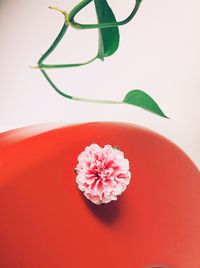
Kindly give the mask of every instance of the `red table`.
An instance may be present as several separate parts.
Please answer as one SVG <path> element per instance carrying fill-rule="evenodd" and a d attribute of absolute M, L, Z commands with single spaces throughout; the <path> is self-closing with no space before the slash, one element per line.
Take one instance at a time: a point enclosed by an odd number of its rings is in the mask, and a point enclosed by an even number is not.
<path fill-rule="evenodd" d="M 175 145 L 161 136 L 143 128 L 131 124 L 109 123 L 91 123 L 80 125 L 68 126 L 38 133 L 33 133 L 33 127 L 21 129 L 0 134 L 0 144 L 1 148 L 0 159 L 0 268 L 85 268 L 108 268 L 134 268 L 157 267 L 180 268 L 200 268 L 200 173 L 190 159 Z M 103 206 L 97 206 L 86 199 L 76 186 L 74 169 L 77 163 L 77 157 L 84 148 L 92 143 L 96 143 L 102 146 L 106 144 L 116 145 L 125 153 L 125 157 L 129 159 L 132 173 L 132 180 L 127 189 L 119 199 Z"/>

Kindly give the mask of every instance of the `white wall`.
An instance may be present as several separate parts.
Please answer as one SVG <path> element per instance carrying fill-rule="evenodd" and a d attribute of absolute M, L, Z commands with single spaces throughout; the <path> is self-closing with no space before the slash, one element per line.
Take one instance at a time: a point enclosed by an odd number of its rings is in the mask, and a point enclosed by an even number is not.
<path fill-rule="evenodd" d="M 78 1 L 65 0 L 61 1 L 33 0 L 26 1 L 0 0 L 0 81 L 1 85 L 0 98 L 0 131 L 33 124 L 49 122 L 121 121 L 138 124 L 158 132 L 172 140 L 184 150 L 199 167 L 200 165 L 200 112 L 199 108 L 200 66 L 199 60 L 200 52 L 200 36 L 199 32 L 200 18 L 199 14 L 200 6 L 200 0 L 177 0 L 173 1 L 159 0 L 143 1 L 140 11 L 132 22 L 121 28 L 121 44 L 117 53 L 103 63 L 99 61 L 90 65 L 76 69 L 53 70 L 49 72 L 59 87 L 75 95 L 88 97 L 113 99 L 120 100 L 130 90 L 137 88 L 144 90 L 156 100 L 171 120 L 166 120 L 134 107 L 123 105 L 107 105 L 73 102 L 59 96 L 49 85 L 39 71 L 30 69 L 29 65 L 35 64 L 41 55 L 49 46 L 60 29 L 63 22 L 63 15 L 48 9 L 48 5 L 56 5 L 69 11 Z M 56 51 L 49 59 L 48 63 L 67 63 L 87 60 L 95 55 L 97 47 L 97 30 L 81 31 L 70 29 Z M 112 0 L 108 2 L 113 6 L 118 18 L 124 18 L 131 10 L 133 0 Z M 89 22 L 95 17 L 90 7 L 79 18 Z"/>

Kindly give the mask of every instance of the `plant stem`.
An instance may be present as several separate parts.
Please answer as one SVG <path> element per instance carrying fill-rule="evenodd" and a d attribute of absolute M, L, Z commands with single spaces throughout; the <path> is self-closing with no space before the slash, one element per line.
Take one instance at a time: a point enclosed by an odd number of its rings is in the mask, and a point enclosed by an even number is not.
<path fill-rule="evenodd" d="M 54 90 L 62 96 L 69 99 L 72 99 L 73 97 L 67 94 L 66 94 L 59 89 L 58 88 L 53 82 L 44 70 L 41 69 L 41 73 L 42 72 L 44 76 L 52 87 L 53 87 Z"/>
<path fill-rule="evenodd" d="M 55 6 L 49 6 L 49 9 L 55 10 L 63 14 L 64 15 L 66 20 L 67 20 L 68 15 L 66 11 L 59 8 Z"/>
<path fill-rule="evenodd" d="M 72 96 L 72 100 L 86 102 L 94 103 L 109 104 L 123 104 L 123 102 L 121 101 L 105 100 L 97 99 L 83 98 Z"/>
<path fill-rule="evenodd" d="M 40 68 L 45 59 L 50 55 L 57 46 L 62 39 L 65 34 L 66 30 L 67 32 L 68 26 L 66 23 L 64 23 L 61 29 L 61 30 L 51 46 L 50 47 L 42 56 L 39 60 L 38 63 L 39 68 Z"/>
<path fill-rule="evenodd" d="M 69 95 L 61 91 L 53 82 L 44 70 L 41 70 L 41 71 L 49 83 L 54 89 L 54 90 L 62 96 L 69 99 L 76 101 L 87 102 L 94 103 L 111 104 L 123 104 L 123 102 L 119 101 L 107 100 L 95 99 L 83 98 Z"/>
<path fill-rule="evenodd" d="M 87 29 L 104 28 L 108 28 L 112 27 L 121 26 L 126 24 L 134 17 L 138 10 L 140 6 L 141 2 L 141 0 L 136 0 L 134 8 L 130 15 L 125 19 L 121 21 L 117 22 L 104 23 L 96 24 L 81 24 L 75 21 L 74 18 L 80 10 L 81 10 L 93 0 L 84 0 L 80 3 L 75 7 L 74 7 L 68 15 L 68 23 L 73 27 L 77 29 Z"/>
<path fill-rule="evenodd" d="M 69 25 L 70 25 L 78 29 L 105 28 L 117 26 L 122 25 L 127 23 L 133 18 L 137 11 L 140 5 L 141 1 L 142 0 L 136 0 L 136 2 L 134 8 L 132 12 L 127 19 L 124 20 L 120 22 L 107 23 L 97 24 L 89 25 L 91 24 L 86 24 L 84 25 L 76 23 L 74 20 L 75 15 L 82 9 L 91 2 L 94 0 L 82 0 L 68 15 L 67 12 L 66 12 L 56 7 L 50 7 L 50 8 L 58 11 L 65 15 L 65 21 L 58 35 L 51 46 L 49 48 L 42 56 L 39 60 L 38 62 L 38 66 L 33 66 L 33 68 L 39 68 L 42 73 L 49 83 L 57 93 L 66 98 L 77 101 L 96 103 L 113 104 L 121 104 L 125 103 L 121 101 L 105 100 L 93 99 L 77 97 L 76 96 L 72 96 L 61 91 L 53 82 L 47 74 L 45 70 L 44 69 L 62 68 L 83 66 L 90 63 L 94 61 L 97 57 L 97 56 L 94 58 L 88 61 L 82 63 L 68 64 L 43 64 L 44 60 L 50 55 L 57 46 L 62 39 L 65 34 L 67 30 Z"/>
<path fill-rule="evenodd" d="M 94 61 L 94 59 L 95 61 L 97 57 L 92 58 L 91 60 L 81 63 L 64 64 L 41 64 L 40 67 L 37 68 L 41 69 L 53 69 L 62 68 L 77 67 L 86 65 Z"/>

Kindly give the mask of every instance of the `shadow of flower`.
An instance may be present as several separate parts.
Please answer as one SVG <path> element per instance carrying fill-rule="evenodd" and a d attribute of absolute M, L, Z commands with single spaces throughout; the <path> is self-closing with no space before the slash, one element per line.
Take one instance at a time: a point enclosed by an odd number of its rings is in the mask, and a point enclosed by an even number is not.
<path fill-rule="evenodd" d="M 111 202 L 107 204 L 97 205 L 93 203 L 82 195 L 82 197 L 90 210 L 94 215 L 102 221 L 107 224 L 111 224 L 116 221 L 119 218 L 120 214 L 120 208 L 122 200 L 118 201 L 111 201 Z"/>

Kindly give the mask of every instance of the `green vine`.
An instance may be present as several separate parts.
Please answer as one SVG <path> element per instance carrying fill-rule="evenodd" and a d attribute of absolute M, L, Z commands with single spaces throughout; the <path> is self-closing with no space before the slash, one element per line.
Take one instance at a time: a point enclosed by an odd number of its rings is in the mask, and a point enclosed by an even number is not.
<path fill-rule="evenodd" d="M 115 53 L 118 48 L 119 44 L 119 31 L 118 27 L 126 24 L 130 22 L 138 11 L 141 4 L 142 0 L 136 0 L 132 11 L 130 15 L 125 19 L 121 21 L 117 21 L 113 12 L 110 6 L 108 5 L 107 0 L 83 0 L 73 8 L 69 13 L 56 7 L 50 7 L 50 9 L 56 10 L 64 15 L 64 23 L 59 33 L 52 44 L 49 48 L 41 57 L 38 62 L 37 66 L 31 67 L 35 69 L 39 69 L 42 73 L 54 90 L 62 96 L 69 99 L 78 101 L 98 103 L 115 104 L 129 104 L 134 105 L 154 113 L 163 117 L 167 117 L 162 111 L 155 101 L 147 94 L 141 90 L 133 90 L 127 93 L 123 101 L 105 100 L 82 98 L 74 96 L 69 95 L 65 93 L 56 86 L 49 76 L 46 71 L 48 69 L 53 69 L 64 68 L 77 67 L 89 64 L 90 63 L 97 59 L 99 59 L 103 61 L 105 57 L 108 57 Z M 99 46 L 98 51 L 96 56 L 90 60 L 81 63 L 63 64 L 45 64 L 44 62 L 48 57 L 55 49 L 62 39 L 70 26 L 74 28 L 79 30 L 90 29 L 98 29 L 99 33 Z M 94 2 L 98 23 L 94 24 L 82 24 L 75 21 L 75 16 L 91 2 Z"/>
<path fill-rule="evenodd" d="M 81 24 L 74 21 L 75 16 L 79 13 L 79 11 L 86 7 L 89 3 L 93 1 L 94 0 L 82 0 L 77 6 L 72 9 L 68 16 L 68 23 L 73 27 L 77 29 L 87 29 L 102 28 L 106 28 L 120 26 L 124 25 L 131 21 L 133 17 L 134 17 L 138 10 L 142 1 L 143 0 L 136 0 L 133 10 L 129 16 L 124 20 L 117 22 L 111 22 L 95 24 Z M 100 0 L 96 0 L 98 1 Z"/>

